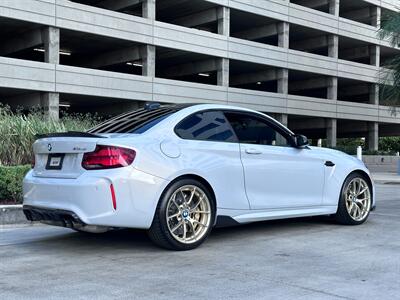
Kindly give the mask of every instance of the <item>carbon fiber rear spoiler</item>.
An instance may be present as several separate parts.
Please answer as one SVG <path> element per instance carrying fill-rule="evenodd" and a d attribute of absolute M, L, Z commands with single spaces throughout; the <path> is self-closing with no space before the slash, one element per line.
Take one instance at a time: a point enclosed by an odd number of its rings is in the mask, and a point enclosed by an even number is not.
<path fill-rule="evenodd" d="M 105 138 L 107 137 L 97 134 L 85 132 L 69 131 L 67 132 L 54 133 L 44 134 L 39 134 L 34 137 L 37 139 L 47 138 L 58 137 L 77 137 L 96 138 Z"/>

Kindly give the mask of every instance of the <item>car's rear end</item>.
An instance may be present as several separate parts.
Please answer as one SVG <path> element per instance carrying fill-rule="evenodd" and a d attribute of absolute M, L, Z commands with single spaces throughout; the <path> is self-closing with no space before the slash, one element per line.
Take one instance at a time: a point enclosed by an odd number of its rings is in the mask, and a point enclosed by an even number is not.
<path fill-rule="evenodd" d="M 33 146 L 35 157 L 35 166 L 25 177 L 23 186 L 24 190 L 24 213 L 29 220 L 74 228 L 79 230 L 94 231 L 103 231 L 111 227 L 149 228 L 151 223 L 161 188 L 167 184 L 163 179 L 141 171 L 134 167 L 137 156 L 138 146 L 143 145 L 143 137 L 132 128 L 143 130 L 143 126 L 150 127 L 149 122 L 154 122 L 174 112 L 169 110 L 165 111 L 149 112 L 143 109 L 140 115 L 140 122 L 135 118 L 121 118 L 119 122 L 107 122 L 96 129 L 96 133 L 67 133 L 44 136 L 38 139 Z M 136 127 L 126 126 L 136 122 Z M 125 131 L 121 130 L 121 126 L 126 127 Z"/>

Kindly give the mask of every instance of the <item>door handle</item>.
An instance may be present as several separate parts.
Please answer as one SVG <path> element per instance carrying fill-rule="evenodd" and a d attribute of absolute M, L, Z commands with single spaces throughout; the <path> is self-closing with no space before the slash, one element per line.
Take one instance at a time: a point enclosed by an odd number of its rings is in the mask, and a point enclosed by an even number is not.
<path fill-rule="evenodd" d="M 331 161 L 326 161 L 325 164 L 325 166 L 330 167 L 334 167 L 335 165 L 336 164 Z"/>
<path fill-rule="evenodd" d="M 245 151 L 247 154 L 256 155 L 262 154 L 262 152 L 258 150 L 251 148 L 250 149 L 246 149 Z"/>

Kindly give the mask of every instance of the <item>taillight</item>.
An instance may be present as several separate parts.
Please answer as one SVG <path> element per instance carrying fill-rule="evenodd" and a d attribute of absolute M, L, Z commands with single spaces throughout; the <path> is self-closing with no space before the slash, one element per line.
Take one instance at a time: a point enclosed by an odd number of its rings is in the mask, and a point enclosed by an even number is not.
<path fill-rule="evenodd" d="M 94 152 L 85 153 L 83 157 L 82 163 L 82 167 L 87 170 L 91 170 L 106 169 L 124 167 L 130 165 L 134 161 L 136 154 L 135 150 L 114 146 L 110 146 L 98 145 Z"/>

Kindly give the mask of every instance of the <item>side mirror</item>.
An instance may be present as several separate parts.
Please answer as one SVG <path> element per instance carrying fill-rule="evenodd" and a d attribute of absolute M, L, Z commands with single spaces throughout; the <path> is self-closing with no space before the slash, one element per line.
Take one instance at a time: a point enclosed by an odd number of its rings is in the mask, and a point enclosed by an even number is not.
<path fill-rule="evenodd" d="M 294 137 L 296 147 L 301 148 L 309 145 L 309 142 L 307 137 L 303 135 L 298 134 L 297 133 Z"/>

